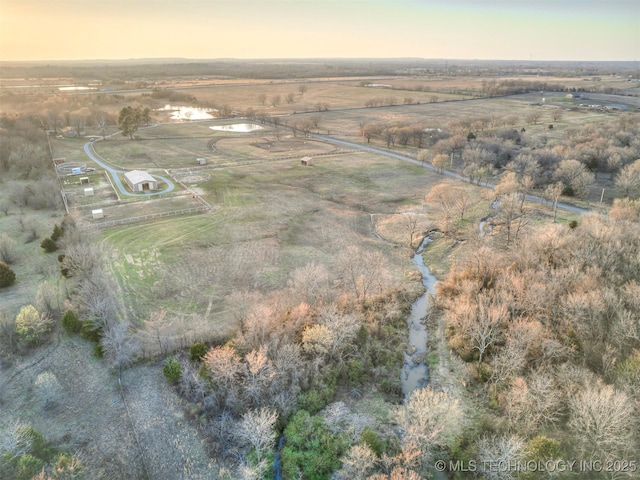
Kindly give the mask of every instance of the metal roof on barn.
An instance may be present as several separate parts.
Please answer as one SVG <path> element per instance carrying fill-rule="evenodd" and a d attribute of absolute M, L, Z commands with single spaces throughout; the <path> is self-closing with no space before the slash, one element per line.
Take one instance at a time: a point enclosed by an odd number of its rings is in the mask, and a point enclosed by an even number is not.
<path fill-rule="evenodd" d="M 133 171 L 125 172 L 125 176 L 131 184 L 137 184 L 147 182 L 154 182 L 156 181 L 148 172 L 139 170 L 131 170 Z"/>

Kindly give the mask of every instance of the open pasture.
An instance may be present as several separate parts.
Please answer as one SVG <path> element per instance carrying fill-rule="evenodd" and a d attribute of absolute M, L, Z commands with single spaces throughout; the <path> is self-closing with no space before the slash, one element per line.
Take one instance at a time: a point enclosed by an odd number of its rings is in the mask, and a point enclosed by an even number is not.
<path fill-rule="evenodd" d="M 566 102 L 563 92 L 548 92 L 543 106 L 541 93 L 533 93 L 494 98 L 484 98 L 455 102 L 443 102 L 361 109 L 345 111 L 330 111 L 313 114 L 298 114 L 284 117 L 282 123 L 290 126 L 301 125 L 313 115 L 320 115 L 318 131 L 354 141 L 363 141 L 361 134 L 361 126 L 375 124 L 392 126 L 419 125 L 425 128 L 445 128 L 457 121 L 484 118 L 494 122 L 494 126 L 486 125 L 486 129 L 510 128 L 525 129 L 528 137 L 534 139 L 543 137 L 545 141 L 550 138 L 560 138 L 567 127 L 605 120 L 610 120 L 615 114 L 584 108 Z M 536 124 L 527 122 L 527 115 L 534 111 L 541 115 Z M 558 121 L 554 121 L 552 115 L 554 106 L 562 109 L 562 118 Z M 548 127 L 549 123 L 555 125 L 552 132 Z M 620 97 L 607 96 L 612 100 Z"/>
<path fill-rule="evenodd" d="M 435 93 L 431 91 L 413 91 L 414 86 L 402 77 L 367 77 L 363 79 L 306 80 L 287 82 L 277 82 L 231 85 L 218 85 L 184 90 L 195 96 L 202 105 L 227 105 L 242 112 L 249 108 L 256 110 L 266 110 L 270 113 L 281 114 L 318 111 L 319 107 L 332 109 L 357 108 L 365 106 L 366 102 L 374 98 L 387 98 L 394 97 L 401 105 L 406 97 L 412 97 L 414 102 L 427 103 Z M 440 100 L 449 100 L 466 98 L 459 94 L 443 91 L 438 93 Z M 376 84 L 397 86 L 398 90 L 366 86 Z"/>
<path fill-rule="evenodd" d="M 103 233 L 115 250 L 113 265 L 127 292 L 136 292 L 128 301 L 132 309 L 142 311 L 151 304 L 175 312 L 216 312 L 216 318 L 224 324 L 231 321 L 233 311 L 227 302 L 230 293 L 254 289 L 263 293 L 284 288 L 292 272 L 310 263 L 322 264 L 335 276 L 339 269 L 338 256 L 348 245 L 373 246 L 387 253 L 393 283 L 401 282 L 400 269 L 391 265 L 396 254 L 393 245 L 375 238 L 371 214 L 392 215 L 418 208 L 431 183 L 438 180 L 438 176 L 419 167 L 367 153 L 343 153 L 316 158 L 312 167 L 302 166 L 297 158 L 213 169 L 209 180 L 196 187 L 215 208 L 212 212 L 201 215 L 173 217 L 136 225 L 109 228 Z M 126 256 L 140 256 L 142 251 L 153 251 L 156 262 L 147 264 L 135 273 L 128 272 L 132 267 Z M 249 145 L 254 137 L 246 136 L 247 148 L 257 150 Z"/>
<path fill-rule="evenodd" d="M 199 167 L 196 158 L 204 158 L 209 166 L 217 166 L 249 161 L 276 159 L 289 156 L 299 156 L 324 154 L 336 151 L 337 148 L 329 144 L 283 133 L 274 134 L 272 127 L 248 133 L 230 133 L 211 130 L 210 126 L 220 125 L 220 122 L 195 122 L 191 124 L 180 123 L 159 125 L 155 128 L 141 130 L 141 140 L 134 141 L 119 137 L 103 142 L 97 142 L 94 146 L 97 152 L 111 163 L 125 169 L 165 169 L 170 170 L 187 169 Z"/>

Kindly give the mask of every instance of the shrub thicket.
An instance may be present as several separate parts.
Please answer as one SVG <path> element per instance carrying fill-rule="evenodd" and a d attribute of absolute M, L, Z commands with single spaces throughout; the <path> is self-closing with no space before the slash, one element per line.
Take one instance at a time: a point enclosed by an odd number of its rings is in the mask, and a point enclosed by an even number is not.
<path fill-rule="evenodd" d="M 0 288 L 8 287 L 14 283 L 16 278 L 15 272 L 4 262 L 0 261 Z"/>
<path fill-rule="evenodd" d="M 203 343 L 198 342 L 193 345 L 190 349 L 189 353 L 191 361 L 200 361 L 207 352 L 209 348 Z"/>
<path fill-rule="evenodd" d="M 67 310 L 62 318 L 62 325 L 65 331 L 70 334 L 79 333 L 82 329 L 83 324 L 78 318 L 76 314 L 71 310 Z"/>
<path fill-rule="evenodd" d="M 56 224 L 51 235 L 51 240 L 55 242 L 63 236 L 64 230 L 63 231 L 64 223 L 62 227 Z"/>
<path fill-rule="evenodd" d="M 51 319 L 46 316 L 39 313 L 33 305 L 26 305 L 21 308 L 20 311 L 16 317 L 16 332 L 21 339 L 27 343 L 36 344 L 49 332 L 51 325 Z"/>
<path fill-rule="evenodd" d="M 29 480 L 38 475 L 43 468 L 45 464 L 42 460 L 30 454 L 24 454 L 19 457 L 17 462 L 16 469 L 16 480 Z"/>
<path fill-rule="evenodd" d="M 86 321 L 81 321 L 81 326 L 80 333 L 81 337 L 86 339 L 97 343 L 101 340 L 102 336 L 102 329 L 98 328 L 95 328 L 95 326 L 92 322 Z"/>
<path fill-rule="evenodd" d="M 182 366 L 174 357 L 169 357 L 166 362 L 163 368 L 163 373 L 169 383 L 173 385 L 177 384 L 180 380 L 182 373 Z"/>
<path fill-rule="evenodd" d="M 46 251 L 44 252 L 50 253 L 56 251 L 58 247 L 55 241 L 48 237 L 41 242 L 41 247 Z"/>

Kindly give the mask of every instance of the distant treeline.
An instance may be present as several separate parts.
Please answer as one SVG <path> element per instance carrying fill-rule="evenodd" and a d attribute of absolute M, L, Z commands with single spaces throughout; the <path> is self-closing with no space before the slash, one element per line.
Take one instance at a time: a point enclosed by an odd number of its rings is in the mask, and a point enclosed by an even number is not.
<path fill-rule="evenodd" d="M 171 59 L 116 61 L 91 61 L 36 63 L 32 62 L 0 62 L 3 78 L 69 78 L 111 81 L 182 76 L 211 77 L 268 78 L 279 79 L 348 76 L 404 75 L 408 74 L 425 75 L 536 75 L 553 74 L 572 77 L 617 74 L 638 76 L 638 66 L 632 62 L 528 62 L 476 61 L 433 59 L 399 58 L 395 59 L 291 59 L 249 60 L 205 60 Z"/>

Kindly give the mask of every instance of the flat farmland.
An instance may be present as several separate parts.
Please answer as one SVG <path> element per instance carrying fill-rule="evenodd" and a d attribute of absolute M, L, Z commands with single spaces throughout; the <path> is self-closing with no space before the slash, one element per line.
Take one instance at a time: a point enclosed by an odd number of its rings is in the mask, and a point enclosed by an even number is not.
<path fill-rule="evenodd" d="M 160 125 L 156 128 L 148 128 L 141 131 L 140 140 L 134 141 L 118 137 L 104 142 L 96 142 L 94 147 L 100 155 L 111 163 L 125 169 L 166 169 L 170 170 L 194 168 L 199 167 L 196 158 L 204 158 L 210 167 L 251 160 L 263 160 L 276 159 L 288 156 L 299 156 L 325 154 L 338 150 L 334 145 L 288 134 L 274 136 L 272 128 L 264 128 L 251 133 L 229 133 L 211 130 L 210 126 L 226 124 L 218 122 L 195 122 L 190 124 L 181 123 Z"/>
<path fill-rule="evenodd" d="M 214 207 L 213 211 L 200 215 L 173 217 L 135 225 L 105 229 L 103 235 L 114 248 L 113 268 L 128 295 L 127 302 L 134 315 L 151 307 L 167 309 L 177 318 L 206 311 L 215 315 L 218 334 L 233 323 L 233 311 L 228 299 L 233 292 L 256 290 L 265 294 L 285 287 L 293 271 L 311 263 L 324 265 L 335 276 L 339 269 L 339 256 L 346 246 L 357 245 L 385 252 L 391 283 L 402 283 L 403 265 L 409 261 L 407 256 L 398 262 L 395 244 L 376 238 L 371 214 L 400 215 L 404 212 L 422 209 L 422 200 L 431 185 L 440 177 L 419 167 L 369 153 L 345 153 L 316 158 L 312 167 L 301 166 L 298 158 L 213 169 L 209 181 L 198 184 L 197 189 Z M 140 259 L 140 265 L 134 267 L 136 259 Z"/>
<path fill-rule="evenodd" d="M 561 138 L 566 127 L 601 121 L 609 121 L 617 115 L 613 113 L 604 113 L 593 109 L 583 108 L 565 102 L 564 94 L 557 92 L 545 97 L 545 105 L 541 104 L 543 96 L 538 93 L 533 93 L 494 98 L 485 98 L 453 102 L 442 102 L 411 105 L 401 105 L 377 108 L 364 108 L 355 110 L 321 112 L 318 131 L 353 141 L 362 141 L 361 133 L 361 125 L 373 124 L 388 125 L 421 125 L 425 128 L 445 128 L 454 121 L 482 118 L 496 119 L 496 128 L 508 127 L 520 129 L 525 128 L 528 137 Z M 313 113 L 285 116 L 287 125 L 303 124 Z M 539 112 L 540 118 L 536 124 L 527 123 L 526 116 L 533 111 Z M 562 108 L 562 118 L 558 121 L 553 121 L 552 114 L 553 107 Z M 508 117 L 514 117 L 515 123 L 506 123 Z M 553 132 L 548 129 L 549 123 L 554 125 Z"/>
<path fill-rule="evenodd" d="M 356 108 L 364 107 L 367 101 L 376 98 L 394 97 L 401 105 L 406 97 L 411 97 L 414 102 L 427 103 L 435 93 L 431 91 L 413 91 L 419 84 L 413 85 L 411 81 L 395 77 L 375 77 L 355 80 L 313 80 L 289 82 L 277 82 L 234 85 L 218 85 L 184 90 L 195 96 L 201 104 L 226 105 L 242 111 L 251 108 L 258 110 L 268 109 L 271 113 L 285 113 L 317 111 L 319 106 L 325 106 L 330 109 Z M 470 97 L 454 93 L 438 92 L 440 101 L 447 100 L 457 100 Z M 386 85 L 397 88 L 384 88 L 364 85 Z M 275 101 L 279 96 L 279 101 Z"/>

